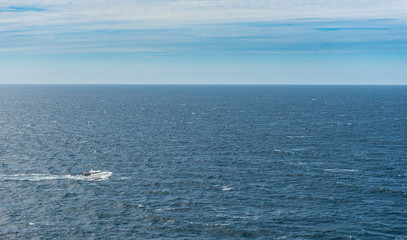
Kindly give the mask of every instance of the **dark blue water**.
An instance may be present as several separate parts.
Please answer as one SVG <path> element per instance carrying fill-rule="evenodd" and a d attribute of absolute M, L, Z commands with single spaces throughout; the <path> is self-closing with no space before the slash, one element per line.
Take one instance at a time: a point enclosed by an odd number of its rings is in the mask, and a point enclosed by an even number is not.
<path fill-rule="evenodd" d="M 247 238 L 270 239 L 407 239 L 407 87 L 393 86 L 71 86 L 12 86 L 2 85 L 0 92 L 0 239 L 113 239 L 236 239 Z M 113 173 L 110 177 L 97 181 L 89 181 L 82 178 L 79 172 L 92 169 Z"/>

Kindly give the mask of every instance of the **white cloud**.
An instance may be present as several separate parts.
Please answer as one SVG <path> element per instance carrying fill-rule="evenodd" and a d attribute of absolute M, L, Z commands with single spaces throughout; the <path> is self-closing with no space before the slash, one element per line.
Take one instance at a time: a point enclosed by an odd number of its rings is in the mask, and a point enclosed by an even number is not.
<path fill-rule="evenodd" d="M 51 0 L 23 0 L 16 2 L 0 0 L 0 49 L 0 53 L 30 52 L 35 53 L 52 53 L 117 52 L 143 52 L 164 53 L 179 51 L 219 51 L 221 47 L 212 47 L 214 38 L 263 36 L 268 42 L 264 44 L 263 39 L 255 39 L 236 41 L 231 46 L 242 46 L 243 51 L 304 51 L 304 49 L 290 49 L 281 46 L 292 41 L 298 41 L 300 35 L 304 41 L 296 45 L 300 46 L 314 36 L 323 38 L 327 36 L 327 41 L 331 41 L 334 34 L 316 34 L 308 29 L 303 30 L 300 26 L 280 28 L 249 27 L 243 24 L 226 25 L 236 23 L 261 22 L 290 22 L 294 19 L 298 23 L 299 19 L 309 19 L 306 21 L 337 20 L 384 19 L 388 18 L 399 19 L 403 22 L 407 19 L 407 1 L 403 0 L 258 0 L 119 0 L 73 0 L 69 1 Z M 114 33 L 119 30 L 131 31 L 162 29 L 172 29 L 173 33 L 135 32 Z M 11 7 L 11 9 L 21 7 L 20 11 L 1 11 Z M 405 31 L 399 32 L 397 36 L 405 37 Z M 230 51 L 238 50 L 227 46 L 223 46 Z M 212 24 L 227 24 L 221 27 Z M 356 41 L 360 41 L 360 35 L 357 35 Z M 272 44 L 277 48 L 269 48 Z M 180 46 L 177 42 L 186 44 Z M 310 24 L 303 28 L 310 28 Z M 187 29 L 180 32 L 180 28 Z M 199 45 L 200 49 L 193 45 Z"/>
<path fill-rule="evenodd" d="M 33 6 L 46 9 L 48 11 L 36 12 L 29 11 L 23 12 L 0 12 L 0 24 L 14 24 L 23 26 L 59 24 L 73 24 L 95 22 L 129 22 L 140 27 L 146 26 L 197 23 L 213 23 L 259 21 L 270 21 L 303 18 L 323 18 L 336 19 L 341 18 L 354 19 L 385 18 L 407 18 L 407 1 L 403 0 L 315 0 L 206 0 L 197 1 L 179 0 L 154 0 L 150 1 L 140 0 L 85 0 L 62 1 L 50 0 L 25 0 L 12 3 L 16 6 Z M 0 7 L 10 7 L 10 1 L 0 1 Z"/>

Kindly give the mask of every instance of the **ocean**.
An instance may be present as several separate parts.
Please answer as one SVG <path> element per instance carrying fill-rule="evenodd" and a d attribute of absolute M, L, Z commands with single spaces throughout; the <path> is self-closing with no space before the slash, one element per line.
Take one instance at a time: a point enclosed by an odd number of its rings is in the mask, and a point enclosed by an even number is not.
<path fill-rule="evenodd" d="M 0 85 L 0 239 L 398 239 L 407 239 L 407 86 L 290 86 L 220 85 Z M 99 170 L 104 174 L 102 178 L 88 179 L 80 171 Z"/>

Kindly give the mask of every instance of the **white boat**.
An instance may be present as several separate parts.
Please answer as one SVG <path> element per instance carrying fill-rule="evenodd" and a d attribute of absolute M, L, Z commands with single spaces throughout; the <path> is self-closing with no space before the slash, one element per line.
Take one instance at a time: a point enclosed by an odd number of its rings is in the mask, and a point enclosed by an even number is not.
<path fill-rule="evenodd" d="M 82 176 L 84 180 L 92 180 L 90 181 L 104 180 L 110 177 L 113 174 L 110 172 L 104 172 L 97 170 L 92 170 L 85 172 L 80 172 L 83 174 Z"/>
<path fill-rule="evenodd" d="M 81 172 L 85 177 L 97 174 L 100 174 L 101 172 L 102 171 L 97 171 L 91 170 L 87 172 Z"/>

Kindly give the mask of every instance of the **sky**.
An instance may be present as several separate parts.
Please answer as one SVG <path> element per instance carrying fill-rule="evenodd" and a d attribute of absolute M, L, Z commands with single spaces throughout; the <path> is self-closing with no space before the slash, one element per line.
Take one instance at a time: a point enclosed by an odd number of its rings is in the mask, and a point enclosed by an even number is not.
<path fill-rule="evenodd" d="M 400 84 L 407 85 L 407 1 L 403 0 L 202 0 L 85 0 L 28 0 L 8 1 L 0 0 L 0 84 Z"/>

